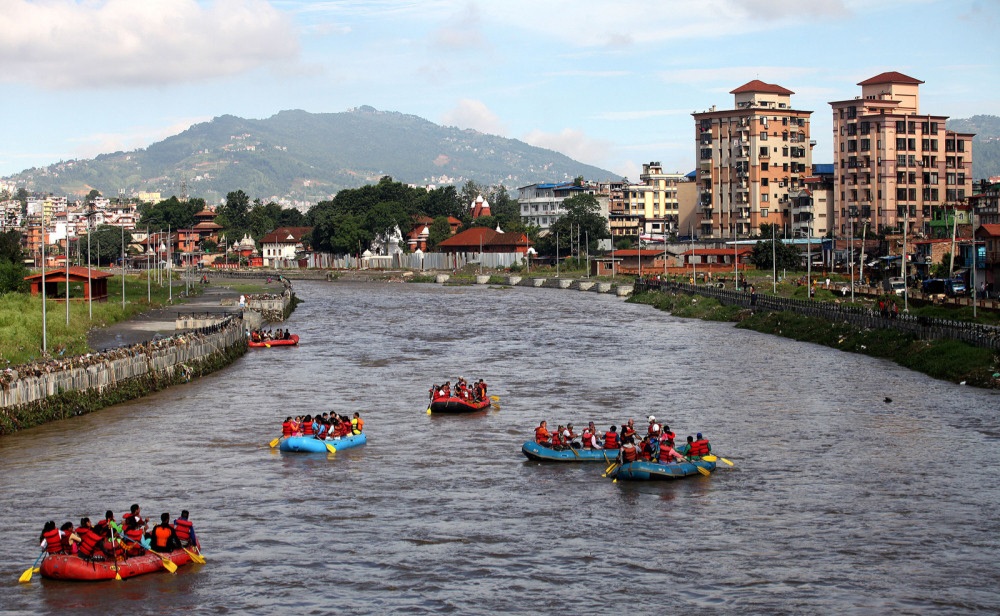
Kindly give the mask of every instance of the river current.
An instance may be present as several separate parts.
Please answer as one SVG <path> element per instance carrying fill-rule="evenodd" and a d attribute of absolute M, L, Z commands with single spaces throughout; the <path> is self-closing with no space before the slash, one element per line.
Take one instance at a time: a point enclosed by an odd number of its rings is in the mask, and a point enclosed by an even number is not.
<path fill-rule="evenodd" d="M 933 380 L 884 361 L 696 320 L 684 320 L 610 296 L 557 289 L 464 287 L 406 284 L 297 282 L 295 291 L 304 300 L 286 324 L 303 339 L 298 348 L 255 349 L 223 371 L 142 399 L 0 439 L 0 614 L 289 613 L 627 613 L 660 614 L 686 610 L 725 614 L 946 614 L 1000 611 L 1000 481 L 1000 394 Z M 135 501 L 150 519 L 189 508 L 209 564 L 124 581 L 90 584 L 16 579 L 38 555 L 37 538 L 44 522 L 99 518 L 108 507 L 119 516 Z M 683 437 L 701 431 L 734 466 L 679 481 L 614 483 L 601 477 L 605 464 L 543 464 L 526 461 L 519 449 L 539 422 L 610 425 L 634 418 L 641 427 L 651 413 Z M 328 410 L 363 413 L 369 444 L 335 454 L 285 454 L 268 448 L 285 416 Z M 486 380 L 502 408 L 468 416 L 426 415 L 429 385 L 461 377 Z"/>

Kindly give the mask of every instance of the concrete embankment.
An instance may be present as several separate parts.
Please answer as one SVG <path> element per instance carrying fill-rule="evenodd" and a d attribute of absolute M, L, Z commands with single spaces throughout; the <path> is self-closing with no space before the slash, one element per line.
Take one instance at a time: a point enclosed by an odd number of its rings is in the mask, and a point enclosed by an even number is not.
<path fill-rule="evenodd" d="M 20 366 L 4 371 L 0 380 L 0 434 L 6 434 L 58 419 L 89 413 L 102 408 L 142 396 L 174 384 L 182 383 L 224 367 L 246 352 L 247 343 L 242 316 L 232 314 L 219 324 L 163 339 L 118 348 L 103 352 L 36 365 Z"/>
<path fill-rule="evenodd" d="M 492 284 L 546 288 L 569 289 L 600 293 L 612 293 L 620 297 L 627 297 L 633 293 L 633 285 L 629 282 L 616 282 L 602 281 L 583 278 L 541 277 L 520 276 L 516 275 L 493 276 L 477 275 L 474 283 L 479 285 Z M 451 280 L 451 274 L 437 274 L 434 281 L 443 285 Z"/>
<path fill-rule="evenodd" d="M 105 350 L 82 356 L 11 367 L 0 373 L 0 436 L 55 420 L 88 413 L 182 383 L 228 366 L 247 351 L 247 329 L 260 327 L 263 322 L 285 320 L 298 302 L 287 283 L 281 293 L 248 295 L 246 310 L 238 309 L 238 294 L 219 287 L 207 289 L 184 305 L 150 311 L 134 319 L 92 331 L 88 337 L 91 347 Z"/>

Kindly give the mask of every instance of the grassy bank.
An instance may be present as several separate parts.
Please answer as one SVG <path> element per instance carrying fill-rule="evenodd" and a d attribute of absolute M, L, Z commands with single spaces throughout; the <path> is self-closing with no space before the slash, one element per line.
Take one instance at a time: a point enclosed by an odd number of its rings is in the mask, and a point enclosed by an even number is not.
<path fill-rule="evenodd" d="M 890 360 L 902 366 L 936 378 L 988 388 L 1000 388 L 1000 358 L 994 352 L 955 341 L 931 340 L 919 340 L 912 334 L 892 329 L 863 329 L 844 323 L 838 323 L 788 312 L 752 311 L 734 306 L 724 306 L 714 299 L 678 293 L 646 292 L 632 296 L 628 301 L 652 306 L 680 317 L 737 322 L 737 327 L 823 345 L 828 347 Z"/>
<path fill-rule="evenodd" d="M 65 303 L 49 299 L 46 304 L 47 318 L 47 346 L 50 356 L 75 355 L 84 354 L 90 351 L 87 342 L 87 331 L 93 327 L 102 327 L 130 318 L 147 310 L 165 305 L 170 294 L 169 288 L 152 284 L 148 302 L 146 276 L 126 276 L 125 292 L 126 303 L 123 310 L 121 301 L 122 285 L 120 275 L 109 279 L 108 290 L 110 296 L 106 302 L 94 302 L 92 319 L 87 301 L 71 301 L 69 325 L 67 325 Z M 0 355 L 7 364 L 22 364 L 42 359 L 42 297 L 28 294 L 9 293 L 0 296 Z M 175 283 L 172 295 L 176 303 L 184 289 L 184 285 Z"/>

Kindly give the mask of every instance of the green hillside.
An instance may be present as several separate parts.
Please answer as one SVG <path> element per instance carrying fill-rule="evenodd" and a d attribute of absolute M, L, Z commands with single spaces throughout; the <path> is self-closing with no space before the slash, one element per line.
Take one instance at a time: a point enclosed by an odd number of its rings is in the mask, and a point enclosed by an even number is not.
<path fill-rule="evenodd" d="M 116 195 L 119 190 L 161 192 L 165 197 L 186 192 L 215 203 L 231 190 L 242 189 L 254 199 L 314 202 L 329 198 L 340 189 L 358 187 L 388 175 L 401 182 L 422 185 L 462 184 L 469 180 L 488 185 L 503 184 L 510 188 L 534 183 L 570 180 L 578 176 L 603 181 L 617 177 L 612 172 L 578 162 L 557 152 L 531 146 L 520 141 L 435 124 L 413 115 L 380 111 L 367 106 L 341 113 L 316 114 L 298 110 L 283 111 L 265 120 L 250 120 L 228 115 L 215 118 L 141 150 L 101 155 L 94 159 L 69 161 L 25 171 L 10 177 L 32 191 L 83 195 L 94 187 L 106 195 Z"/>
<path fill-rule="evenodd" d="M 958 132 L 975 133 L 973 140 L 973 178 L 977 180 L 994 176 L 1000 175 L 1000 116 L 990 115 L 977 115 L 966 119 L 950 119 L 947 123 L 947 128 Z"/>

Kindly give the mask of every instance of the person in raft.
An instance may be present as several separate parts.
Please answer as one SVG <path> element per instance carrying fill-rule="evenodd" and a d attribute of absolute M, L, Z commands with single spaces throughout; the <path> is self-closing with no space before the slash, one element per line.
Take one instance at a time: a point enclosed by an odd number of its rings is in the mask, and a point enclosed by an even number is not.
<path fill-rule="evenodd" d="M 200 544 L 197 539 L 193 524 L 189 519 L 189 510 L 182 510 L 180 517 L 175 520 L 174 527 L 176 535 L 182 546 L 192 546 L 200 548 Z"/>
<path fill-rule="evenodd" d="M 352 433 L 357 436 L 363 432 L 364 421 L 361 417 L 359 412 L 355 412 L 351 421 Z"/>
<path fill-rule="evenodd" d="M 535 430 L 535 442 L 540 445 L 547 446 L 551 446 L 551 435 L 547 429 L 547 422 L 543 419 Z"/>
<path fill-rule="evenodd" d="M 169 523 L 169 513 L 163 513 L 161 516 L 161 523 L 157 525 L 150 531 L 151 549 L 156 552 L 165 553 L 180 549 L 182 545 L 176 533 L 174 526 Z"/>
<path fill-rule="evenodd" d="M 692 440 L 689 435 L 688 440 L 690 446 L 686 452 L 687 457 L 693 460 L 698 459 L 711 453 L 711 446 L 708 439 L 703 438 L 702 433 L 697 433 L 696 438 Z"/>

